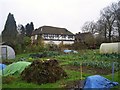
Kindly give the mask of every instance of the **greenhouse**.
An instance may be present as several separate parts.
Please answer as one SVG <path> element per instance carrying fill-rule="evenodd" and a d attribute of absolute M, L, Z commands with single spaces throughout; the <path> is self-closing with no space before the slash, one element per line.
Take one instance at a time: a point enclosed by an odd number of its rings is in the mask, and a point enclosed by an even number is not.
<path fill-rule="evenodd" d="M 0 45 L 1 55 L 0 53 L 0 58 L 3 59 L 14 59 L 15 57 L 15 52 L 13 48 L 7 45 Z"/>
<path fill-rule="evenodd" d="M 120 53 L 120 42 L 116 43 L 102 43 L 100 47 L 100 53 L 103 54 L 109 54 L 116 53 L 116 54 Z"/>

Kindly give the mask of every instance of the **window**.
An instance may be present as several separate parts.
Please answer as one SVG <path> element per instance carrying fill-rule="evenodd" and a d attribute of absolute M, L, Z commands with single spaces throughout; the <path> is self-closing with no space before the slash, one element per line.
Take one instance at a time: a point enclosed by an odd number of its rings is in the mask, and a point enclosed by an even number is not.
<path fill-rule="evenodd" d="M 68 38 L 73 38 L 73 36 L 71 35 L 69 35 Z"/>
<path fill-rule="evenodd" d="M 66 38 L 66 35 L 62 35 L 62 38 Z"/>
<path fill-rule="evenodd" d="M 37 40 L 38 35 L 35 35 L 35 40 Z"/>

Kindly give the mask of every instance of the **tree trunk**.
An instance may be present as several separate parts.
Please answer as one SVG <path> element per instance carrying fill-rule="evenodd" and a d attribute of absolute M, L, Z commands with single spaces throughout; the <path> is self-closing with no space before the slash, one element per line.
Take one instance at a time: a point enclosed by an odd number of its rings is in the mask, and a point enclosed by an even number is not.
<path fill-rule="evenodd" d="M 110 26 L 109 30 L 108 41 L 109 42 L 111 42 L 111 35 L 112 27 Z"/>
<path fill-rule="evenodd" d="M 104 34 L 105 42 L 107 42 L 107 29 L 106 31 L 107 28 L 105 24 L 104 30 Z"/>
<path fill-rule="evenodd" d="M 118 41 L 120 41 L 120 26 L 118 29 L 118 33 L 119 37 L 118 35 Z"/>
<path fill-rule="evenodd" d="M 117 22 L 118 32 L 118 41 L 120 41 L 120 26 L 119 22 Z"/>

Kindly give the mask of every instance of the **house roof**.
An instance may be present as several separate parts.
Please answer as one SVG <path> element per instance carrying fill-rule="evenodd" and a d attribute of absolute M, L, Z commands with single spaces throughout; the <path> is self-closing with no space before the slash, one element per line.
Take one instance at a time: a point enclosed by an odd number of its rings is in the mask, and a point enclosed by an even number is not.
<path fill-rule="evenodd" d="M 75 38 L 83 41 L 85 40 L 86 36 L 93 36 L 92 33 L 88 32 L 84 32 L 86 33 L 77 33 L 75 36 Z"/>
<path fill-rule="evenodd" d="M 70 35 L 75 35 L 73 33 L 69 31 L 65 28 L 62 28 L 50 26 L 43 26 L 37 29 L 32 32 L 32 35 L 45 34 L 57 34 Z"/>

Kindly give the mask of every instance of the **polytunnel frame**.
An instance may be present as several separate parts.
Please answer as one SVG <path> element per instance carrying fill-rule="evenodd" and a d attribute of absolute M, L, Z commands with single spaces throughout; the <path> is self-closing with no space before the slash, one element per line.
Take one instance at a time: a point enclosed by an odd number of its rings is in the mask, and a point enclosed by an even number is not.
<path fill-rule="evenodd" d="M 5 55 L 5 60 L 6 59 L 8 59 L 8 55 L 7 46 L 1 47 L 3 49 L 4 47 L 5 50 L 5 54 L 4 53 L 1 53 L 1 56 Z M 2 59 L 3 61 L 3 56 Z M 2 52 L 2 50 L 0 51 Z"/>

